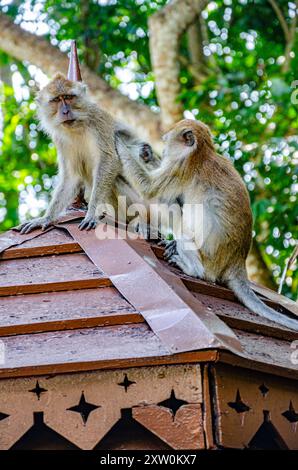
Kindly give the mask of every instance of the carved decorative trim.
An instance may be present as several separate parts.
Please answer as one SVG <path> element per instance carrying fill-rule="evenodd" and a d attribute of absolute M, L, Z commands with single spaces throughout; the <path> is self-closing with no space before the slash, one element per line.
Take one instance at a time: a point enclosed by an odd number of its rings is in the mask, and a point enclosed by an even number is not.
<path fill-rule="evenodd" d="M 169 366 L 145 367 L 111 371 L 69 374 L 48 377 L 44 376 L 30 378 L 8 379 L 0 380 L 0 449 L 8 449 L 28 431 L 33 424 L 33 412 L 43 412 L 45 424 L 81 449 L 93 449 L 121 417 L 121 409 L 132 408 L 133 417 L 151 432 L 176 449 L 204 447 L 204 436 L 201 410 L 202 398 L 201 370 L 199 365 L 175 365 Z"/>
<path fill-rule="evenodd" d="M 221 365 L 217 365 L 214 372 L 214 383 L 216 394 L 217 444 L 226 448 L 283 449 L 288 448 L 293 450 L 298 448 L 298 394 L 297 383 L 293 381 L 238 368 Z"/>

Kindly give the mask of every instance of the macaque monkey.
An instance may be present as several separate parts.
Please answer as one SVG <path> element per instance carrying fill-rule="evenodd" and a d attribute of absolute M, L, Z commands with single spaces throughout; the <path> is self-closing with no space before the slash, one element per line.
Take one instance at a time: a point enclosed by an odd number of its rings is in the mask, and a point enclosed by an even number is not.
<path fill-rule="evenodd" d="M 179 202 L 183 216 L 187 215 L 187 207 L 197 206 L 202 208 L 202 216 L 196 220 L 190 216 L 184 217 L 180 235 L 174 242 L 169 242 L 165 252 L 166 259 L 181 268 L 186 274 L 209 281 L 227 285 L 244 305 L 252 311 L 264 317 L 294 330 L 298 331 L 298 321 L 288 317 L 274 310 L 263 303 L 250 288 L 245 264 L 252 240 L 252 216 L 248 192 L 240 176 L 230 161 L 216 153 L 210 132 L 207 126 L 200 121 L 182 120 L 171 128 L 164 136 L 165 147 L 162 161 L 160 167 L 147 174 L 135 159 L 123 158 L 124 174 L 133 187 L 147 199 L 157 198 L 162 202 L 172 203 Z"/>
<path fill-rule="evenodd" d="M 89 230 L 97 225 L 101 214 L 96 213 L 98 206 L 110 202 L 113 184 L 118 174 L 122 169 L 115 149 L 114 132 L 114 122 L 111 116 L 102 110 L 88 97 L 86 85 L 81 82 L 68 80 L 63 74 L 58 73 L 39 93 L 37 99 L 39 117 L 42 127 L 51 137 L 57 149 L 59 172 L 58 177 L 59 181 L 47 210 L 45 216 L 23 225 L 20 233 L 27 233 L 38 227 L 45 228 L 51 224 L 68 205 L 72 202 L 83 185 L 90 194 L 87 213 L 79 228 Z"/>
<path fill-rule="evenodd" d="M 122 170 L 119 153 L 123 147 L 132 158 L 137 158 L 139 163 L 149 167 L 156 160 L 150 146 L 136 139 L 130 130 L 115 122 L 109 114 L 98 107 L 91 99 L 88 94 L 86 85 L 82 83 L 74 42 L 67 79 L 63 74 L 59 73 L 40 91 L 37 97 L 38 116 L 42 127 L 51 137 L 57 149 L 59 170 L 58 177 L 58 184 L 55 190 L 45 215 L 17 227 L 23 233 L 28 233 L 37 228 L 45 229 L 55 221 L 63 210 L 74 201 L 78 193 L 83 194 L 88 200 L 88 209 L 85 217 L 78 227 L 89 230 L 96 227 L 97 223 L 105 212 L 104 207 L 109 204 L 116 210 L 118 194 L 128 195 L 129 204 L 140 198 L 121 176 Z"/>

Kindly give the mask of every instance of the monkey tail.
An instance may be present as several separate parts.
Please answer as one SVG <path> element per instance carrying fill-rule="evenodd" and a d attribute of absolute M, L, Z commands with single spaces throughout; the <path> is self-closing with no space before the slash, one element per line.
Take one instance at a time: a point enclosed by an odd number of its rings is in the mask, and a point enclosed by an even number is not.
<path fill-rule="evenodd" d="M 284 326 L 287 328 L 298 331 L 298 318 L 297 320 L 290 318 L 284 314 L 280 313 L 269 307 L 259 299 L 259 298 L 254 292 L 249 285 L 248 281 L 245 279 L 239 279 L 235 278 L 227 281 L 228 287 L 232 290 L 237 298 L 249 309 L 253 312 L 269 320 Z"/>

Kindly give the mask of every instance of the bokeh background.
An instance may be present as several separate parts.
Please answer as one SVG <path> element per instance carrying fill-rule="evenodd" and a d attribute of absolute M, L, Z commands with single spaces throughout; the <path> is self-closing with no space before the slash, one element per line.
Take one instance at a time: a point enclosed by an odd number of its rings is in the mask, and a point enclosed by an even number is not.
<path fill-rule="evenodd" d="M 298 80 L 297 1 L 277 0 L 248 0 L 184 1 L 144 0 L 20 1 L 0 0 L 0 90 L 1 102 L 0 125 L 0 231 L 4 231 L 26 219 L 38 216 L 46 207 L 51 189 L 55 183 L 56 165 L 56 151 L 49 139 L 39 130 L 35 115 L 34 94 L 63 63 L 61 52 L 67 57 L 71 38 L 76 38 L 81 62 L 85 65 L 85 77 L 92 77 L 92 91 L 99 102 L 117 118 L 126 119 L 144 137 L 141 126 L 147 128 L 145 133 L 157 149 L 160 129 L 181 116 L 202 120 L 211 126 L 219 152 L 232 159 L 247 185 L 250 194 L 254 218 L 254 242 L 248 264 L 250 278 L 276 289 L 286 260 L 293 251 L 298 235 L 298 138 Z M 283 293 L 296 300 L 298 288 L 297 261 L 292 270 L 287 272 Z M 185 15 L 191 16 L 191 23 L 181 29 Z M 168 56 L 175 60 L 168 64 Z"/>

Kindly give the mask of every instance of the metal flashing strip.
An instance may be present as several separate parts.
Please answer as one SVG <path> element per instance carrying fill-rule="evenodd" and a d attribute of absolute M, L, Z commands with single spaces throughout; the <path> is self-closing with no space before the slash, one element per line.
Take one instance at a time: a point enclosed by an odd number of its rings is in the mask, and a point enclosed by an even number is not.
<path fill-rule="evenodd" d="M 153 331 L 168 349 L 172 353 L 191 351 L 201 349 L 213 349 L 217 348 L 226 349 L 239 354 L 241 350 L 241 344 L 231 329 L 212 312 L 208 311 L 187 289 L 179 278 L 175 276 L 160 270 L 159 262 L 153 253 L 149 245 L 144 241 L 133 242 L 126 240 L 126 234 L 119 229 L 101 224 L 96 231 L 86 232 L 80 231 L 75 224 L 59 224 L 60 227 L 64 227 L 82 248 L 95 265 L 109 277 L 113 284 L 119 291 L 143 316 Z M 105 239 L 97 238 L 96 233 L 98 229 L 105 229 Z"/>

